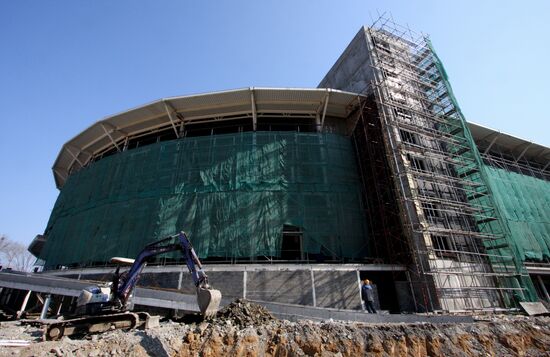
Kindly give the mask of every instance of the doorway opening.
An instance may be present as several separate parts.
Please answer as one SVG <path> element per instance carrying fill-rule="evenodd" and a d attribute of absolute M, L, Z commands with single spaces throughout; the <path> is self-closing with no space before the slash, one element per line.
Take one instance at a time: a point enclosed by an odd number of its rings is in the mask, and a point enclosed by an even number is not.
<path fill-rule="evenodd" d="M 281 257 L 282 260 L 304 260 L 303 245 L 303 234 L 300 227 L 289 225 L 284 225 L 282 234 Z"/>

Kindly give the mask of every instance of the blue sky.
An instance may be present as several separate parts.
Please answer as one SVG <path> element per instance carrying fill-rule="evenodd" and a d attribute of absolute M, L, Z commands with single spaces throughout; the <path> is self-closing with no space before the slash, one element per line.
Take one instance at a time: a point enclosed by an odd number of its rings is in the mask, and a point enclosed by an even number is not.
<path fill-rule="evenodd" d="M 371 23 L 377 12 L 390 11 L 397 22 L 429 34 L 440 57 L 444 62 L 456 95 L 467 119 L 506 132 L 549 146 L 550 123 L 545 105 L 549 97 L 550 72 L 547 68 L 550 55 L 550 2 L 546 1 L 332 1 L 281 0 L 277 1 L 102 1 L 31 1 L 0 1 L 0 232 L 25 244 L 44 229 L 58 193 L 54 184 L 51 167 L 62 144 L 96 121 L 106 116 L 164 97 L 253 86 L 315 87 L 362 25 Z"/>

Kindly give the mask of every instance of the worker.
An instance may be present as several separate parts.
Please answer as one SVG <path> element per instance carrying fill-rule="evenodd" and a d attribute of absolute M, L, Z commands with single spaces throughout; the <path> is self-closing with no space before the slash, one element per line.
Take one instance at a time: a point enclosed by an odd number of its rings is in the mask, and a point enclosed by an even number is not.
<path fill-rule="evenodd" d="M 362 298 L 363 300 L 368 313 L 371 313 L 376 314 L 376 311 L 374 307 L 374 293 L 373 288 L 371 284 L 371 280 L 365 279 L 362 286 L 361 291 Z"/>

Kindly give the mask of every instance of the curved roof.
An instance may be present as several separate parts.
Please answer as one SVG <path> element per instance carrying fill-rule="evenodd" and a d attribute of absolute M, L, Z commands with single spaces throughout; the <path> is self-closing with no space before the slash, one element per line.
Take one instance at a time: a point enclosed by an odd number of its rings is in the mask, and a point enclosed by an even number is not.
<path fill-rule="evenodd" d="M 166 98 L 105 118 L 95 123 L 64 144 L 59 153 L 52 168 L 57 188 L 61 188 L 72 171 L 83 167 L 96 155 L 111 149 L 118 149 L 127 138 L 159 129 L 172 126 L 177 135 L 177 127 L 188 124 L 220 121 L 238 117 L 246 117 L 255 118 L 259 115 L 270 114 L 287 115 L 291 118 L 296 115 L 305 115 L 323 117 L 328 116 L 346 118 L 358 102 L 359 94 L 330 89 L 248 88 L 194 95 Z"/>
<path fill-rule="evenodd" d="M 522 159 L 539 164 L 544 170 L 549 167 L 550 159 L 550 148 L 509 134 L 505 133 L 477 124 L 469 122 L 468 124 L 473 137 L 480 151 L 484 153 L 497 149 L 505 151 L 514 158 L 516 162 Z"/>

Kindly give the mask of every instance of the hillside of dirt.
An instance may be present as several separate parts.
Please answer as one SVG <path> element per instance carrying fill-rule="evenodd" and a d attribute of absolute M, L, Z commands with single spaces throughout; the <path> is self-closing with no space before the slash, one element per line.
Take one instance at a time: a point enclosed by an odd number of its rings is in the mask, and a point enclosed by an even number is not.
<path fill-rule="evenodd" d="M 0 356 L 225 356 L 447 356 L 550 356 L 550 317 L 494 316 L 469 324 L 369 324 L 332 321 L 316 322 L 308 321 L 292 322 L 276 319 L 262 307 L 239 299 L 219 312 L 218 317 L 209 321 L 190 323 L 162 322 L 159 328 L 142 331 L 138 330 L 128 332 L 117 330 L 99 335 L 77 338 L 64 337 L 61 341 L 42 342 L 40 328 L 14 321 L 0 323 L 0 340 L 28 340 L 31 345 L 24 347 L 0 347 Z"/>

